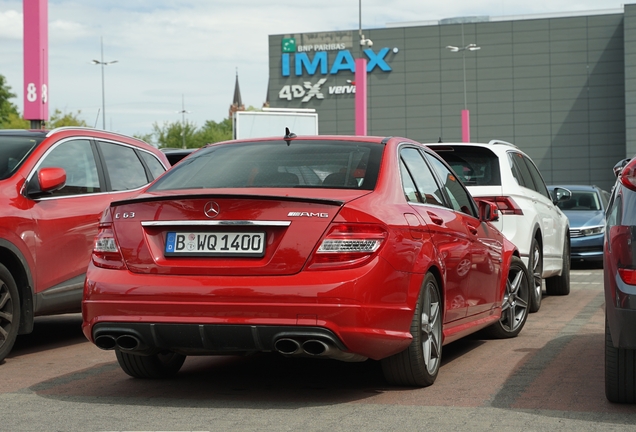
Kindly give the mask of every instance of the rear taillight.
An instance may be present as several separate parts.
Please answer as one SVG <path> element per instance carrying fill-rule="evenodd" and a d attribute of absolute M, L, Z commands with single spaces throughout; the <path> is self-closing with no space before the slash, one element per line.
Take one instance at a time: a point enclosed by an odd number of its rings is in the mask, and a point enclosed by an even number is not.
<path fill-rule="evenodd" d="M 631 190 L 636 191 L 636 158 L 623 168 L 619 175 L 620 181 L 624 186 Z"/>
<path fill-rule="evenodd" d="M 382 225 L 361 223 L 340 223 L 331 225 L 327 233 L 314 252 L 306 270 L 327 270 L 348 268 L 360 266 L 366 263 L 378 253 L 388 236 L 388 232 Z"/>
<path fill-rule="evenodd" d="M 126 267 L 116 241 L 112 227 L 112 219 L 110 215 L 110 210 L 106 209 L 100 221 L 97 234 L 95 238 L 92 256 L 92 261 L 95 266 L 110 269 L 125 269 Z"/>
<path fill-rule="evenodd" d="M 629 285 L 636 285 L 636 270 L 632 269 L 618 268 L 618 272 L 623 282 Z"/>
<path fill-rule="evenodd" d="M 492 197 L 479 197 L 480 200 L 484 200 L 493 202 L 498 206 L 499 210 L 502 215 L 523 215 L 523 211 L 514 200 L 513 198 L 506 196 L 494 196 Z"/>

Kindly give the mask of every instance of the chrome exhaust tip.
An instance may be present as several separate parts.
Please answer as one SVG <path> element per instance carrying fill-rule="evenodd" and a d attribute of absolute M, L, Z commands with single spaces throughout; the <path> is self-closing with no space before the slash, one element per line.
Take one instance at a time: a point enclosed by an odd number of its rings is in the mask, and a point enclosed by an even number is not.
<path fill-rule="evenodd" d="M 141 345 L 141 341 L 136 337 L 132 335 L 122 335 L 116 338 L 116 342 L 117 348 L 123 351 L 132 351 L 140 349 Z"/>
<path fill-rule="evenodd" d="M 287 338 L 281 338 L 274 343 L 274 347 L 279 353 L 287 355 L 292 355 L 298 353 L 300 350 L 300 344 L 296 340 Z"/>
<path fill-rule="evenodd" d="M 95 338 L 95 342 L 94 342 L 97 347 L 103 350 L 111 350 L 115 349 L 116 345 L 116 340 L 113 336 L 109 335 L 100 335 Z"/>
<path fill-rule="evenodd" d="M 302 344 L 302 348 L 305 353 L 314 356 L 319 356 L 325 354 L 329 350 L 329 346 L 325 343 L 321 341 L 317 340 L 307 340 Z"/>

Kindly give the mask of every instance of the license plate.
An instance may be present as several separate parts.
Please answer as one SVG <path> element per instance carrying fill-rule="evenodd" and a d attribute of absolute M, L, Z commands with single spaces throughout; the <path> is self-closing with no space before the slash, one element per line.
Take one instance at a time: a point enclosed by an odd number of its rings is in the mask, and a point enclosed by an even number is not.
<path fill-rule="evenodd" d="M 265 232 L 168 232 L 166 237 L 165 252 L 166 256 L 232 256 L 263 257 L 265 250 Z"/>

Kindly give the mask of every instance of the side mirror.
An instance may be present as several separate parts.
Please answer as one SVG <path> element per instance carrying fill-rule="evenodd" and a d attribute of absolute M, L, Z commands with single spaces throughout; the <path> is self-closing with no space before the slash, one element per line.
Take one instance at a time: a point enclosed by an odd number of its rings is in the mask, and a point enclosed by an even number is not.
<path fill-rule="evenodd" d="M 483 200 L 479 200 L 477 201 L 479 212 L 479 217 L 480 221 L 485 222 L 491 222 L 499 220 L 499 211 L 498 206 L 494 203 L 489 201 Z"/>
<path fill-rule="evenodd" d="M 28 195 L 39 195 L 48 193 L 60 189 L 66 185 L 66 171 L 62 168 L 50 167 L 48 168 L 42 168 L 38 170 L 37 175 L 32 178 L 28 185 L 27 190 Z M 37 181 L 33 180 L 37 179 Z"/>
<path fill-rule="evenodd" d="M 631 159 L 630 158 L 626 158 L 616 163 L 614 167 L 613 166 L 613 171 L 615 176 L 618 177 L 618 176 L 626 165 L 628 164 Z"/>
<path fill-rule="evenodd" d="M 555 187 L 552 193 L 552 199 L 554 204 L 557 204 L 558 202 L 565 201 L 571 198 L 572 194 L 572 192 L 568 189 L 560 187 Z"/>

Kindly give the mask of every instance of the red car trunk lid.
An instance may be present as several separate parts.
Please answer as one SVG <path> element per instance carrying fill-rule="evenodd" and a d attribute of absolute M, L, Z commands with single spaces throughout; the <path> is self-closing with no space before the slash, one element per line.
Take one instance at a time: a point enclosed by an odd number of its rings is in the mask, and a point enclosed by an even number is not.
<path fill-rule="evenodd" d="M 309 257 L 342 205 L 342 201 L 334 200 L 306 199 L 283 197 L 225 196 L 199 197 L 172 197 L 168 199 L 144 199 L 121 203 L 112 209 L 114 232 L 124 260 L 129 270 L 135 273 L 194 275 L 287 275 L 299 272 Z"/>

